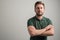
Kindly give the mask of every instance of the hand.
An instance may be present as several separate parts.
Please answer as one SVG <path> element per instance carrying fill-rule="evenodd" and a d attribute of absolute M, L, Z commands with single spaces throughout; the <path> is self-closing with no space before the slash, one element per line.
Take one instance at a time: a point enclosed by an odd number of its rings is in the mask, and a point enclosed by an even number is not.
<path fill-rule="evenodd" d="M 46 27 L 46 31 L 51 29 L 51 25 L 49 25 Z"/>

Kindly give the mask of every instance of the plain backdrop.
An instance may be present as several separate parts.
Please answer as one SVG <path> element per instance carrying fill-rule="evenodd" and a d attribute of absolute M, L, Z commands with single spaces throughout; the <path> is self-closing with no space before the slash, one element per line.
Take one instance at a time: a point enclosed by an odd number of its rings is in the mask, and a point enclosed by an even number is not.
<path fill-rule="evenodd" d="M 37 1 L 43 1 L 45 4 L 45 11 L 44 16 L 50 18 L 52 21 L 55 29 L 55 33 L 54 36 L 48 36 L 48 40 L 60 40 L 60 30 L 59 32 L 60 28 L 60 0 L 0 0 L 0 40 L 29 40 L 29 36 L 30 37 L 27 30 L 27 20 L 35 15 L 34 8 L 34 3 Z"/>

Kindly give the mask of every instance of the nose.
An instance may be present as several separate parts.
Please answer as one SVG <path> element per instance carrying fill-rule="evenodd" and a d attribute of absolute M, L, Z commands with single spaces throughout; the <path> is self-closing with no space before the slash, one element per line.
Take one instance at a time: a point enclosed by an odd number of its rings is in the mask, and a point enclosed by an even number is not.
<path fill-rule="evenodd" d="M 38 10 L 41 11 L 41 9 Z"/>

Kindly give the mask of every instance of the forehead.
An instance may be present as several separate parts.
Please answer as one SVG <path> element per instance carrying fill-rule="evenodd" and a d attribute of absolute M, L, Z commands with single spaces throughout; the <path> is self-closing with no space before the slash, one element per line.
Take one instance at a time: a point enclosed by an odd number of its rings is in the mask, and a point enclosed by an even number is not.
<path fill-rule="evenodd" d="M 45 7 L 41 4 L 37 4 L 36 7 Z"/>

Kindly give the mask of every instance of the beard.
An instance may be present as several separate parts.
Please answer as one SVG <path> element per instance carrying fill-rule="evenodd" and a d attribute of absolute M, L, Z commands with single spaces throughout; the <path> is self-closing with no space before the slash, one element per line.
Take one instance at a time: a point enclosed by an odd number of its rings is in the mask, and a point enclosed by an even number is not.
<path fill-rule="evenodd" d="M 36 13 L 37 16 L 42 16 L 44 14 L 42 13 Z"/>

